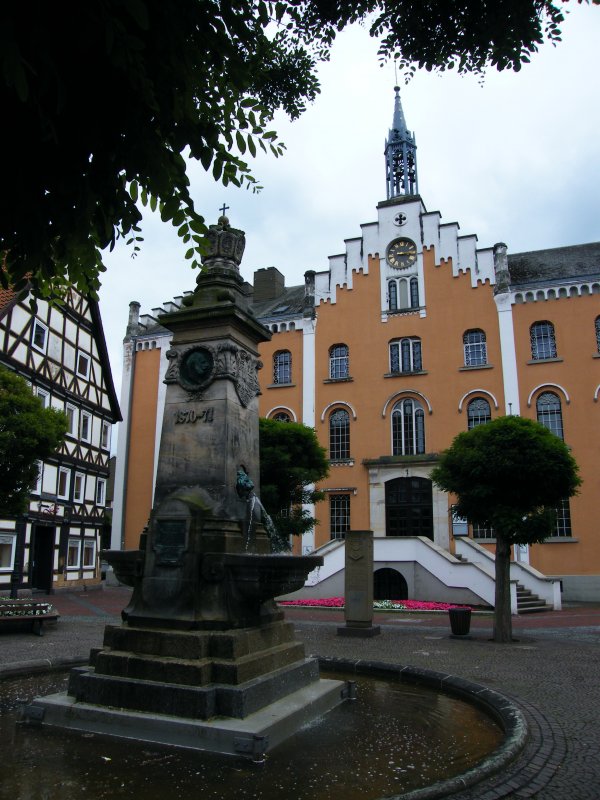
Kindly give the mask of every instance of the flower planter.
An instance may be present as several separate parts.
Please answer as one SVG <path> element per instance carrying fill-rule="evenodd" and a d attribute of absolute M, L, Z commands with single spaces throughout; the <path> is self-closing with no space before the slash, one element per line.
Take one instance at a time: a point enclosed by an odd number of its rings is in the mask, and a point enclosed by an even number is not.
<path fill-rule="evenodd" d="M 471 608 L 449 608 L 448 610 L 452 634 L 454 636 L 466 636 L 470 633 L 471 613 Z"/>

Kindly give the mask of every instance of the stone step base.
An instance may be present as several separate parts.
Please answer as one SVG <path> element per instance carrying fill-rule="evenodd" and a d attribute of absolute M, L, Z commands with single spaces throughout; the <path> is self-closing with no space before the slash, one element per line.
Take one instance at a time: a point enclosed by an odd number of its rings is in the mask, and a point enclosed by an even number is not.
<path fill-rule="evenodd" d="M 263 650 L 295 640 L 293 624 L 283 621 L 279 621 L 259 627 L 232 629 L 225 631 L 184 631 L 160 628 L 137 627 L 128 625 L 106 625 L 104 637 L 104 646 L 113 650 L 126 651 L 142 654 L 185 659 L 219 658 L 224 659 L 236 659 L 259 650 Z"/>
<path fill-rule="evenodd" d="M 304 648 L 300 642 L 289 642 L 252 653 L 231 660 L 210 658 L 196 659 L 187 659 L 149 655 L 106 649 L 95 654 L 94 663 L 96 674 L 194 686 L 203 686 L 213 683 L 239 685 L 260 676 L 302 660 L 304 656 Z"/>
<path fill-rule="evenodd" d="M 242 719 L 213 719 L 205 721 L 186 719 L 159 713 L 145 713 L 78 702 L 75 698 L 63 693 L 36 699 L 24 709 L 24 721 L 28 723 L 83 732 L 89 732 L 124 739 L 129 739 L 261 760 L 265 753 L 285 740 L 301 727 L 326 713 L 342 702 L 346 694 L 347 682 L 322 679 L 303 687 Z"/>
<path fill-rule="evenodd" d="M 287 694 L 318 680 L 319 674 L 316 659 L 302 659 L 293 665 L 279 668 L 235 686 L 215 683 L 204 686 L 186 685 L 113 675 L 100 674 L 90 667 L 73 668 L 70 675 L 68 693 L 79 702 L 152 713 L 173 715 L 191 719 L 209 719 L 216 715 L 243 718 L 278 700 Z"/>

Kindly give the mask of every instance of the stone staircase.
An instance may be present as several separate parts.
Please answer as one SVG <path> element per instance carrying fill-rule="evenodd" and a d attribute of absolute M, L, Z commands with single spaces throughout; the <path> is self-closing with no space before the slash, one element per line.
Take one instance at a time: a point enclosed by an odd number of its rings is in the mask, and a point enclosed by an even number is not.
<path fill-rule="evenodd" d="M 521 584 L 517 582 L 517 603 L 518 615 L 523 614 L 549 611 L 553 610 L 552 606 L 548 604 L 542 599 L 526 588 Z"/>
<path fill-rule="evenodd" d="M 521 584 L 517 582 L 517 604 L 518 614 L 524 614 L 548 611 L 553 610 L 553 607 L 544 601 L 544 600 Z M 463 563 L 468 563 L 468 559 L 463 554 L 455 554 L 456 558 Z"/>

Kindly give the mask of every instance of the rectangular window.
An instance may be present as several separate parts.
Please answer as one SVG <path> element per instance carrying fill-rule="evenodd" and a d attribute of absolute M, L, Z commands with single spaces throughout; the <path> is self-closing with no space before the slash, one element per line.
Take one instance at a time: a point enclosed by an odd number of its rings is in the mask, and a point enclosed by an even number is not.
<path fill-rule="evenodd" d="M 82 352 L 78 352 L 76 362 L 76 371 L 78 375 L 84 378 L 88 378 L 89 374 L 90 362 L 90 357 Z"/>
<path fill-rule="evenodd" d="M 273 383 L 278 385 L 291 383 L 292 378 L 291 367 L 291 353 L 286 350 L 284 351 L 280 351 L 274 354 L 273 367 Z"/>
<path fill-rule="evenodd" d="M 68 427 L 67 434 L 71 436 L 77 436 L 78 420 L 78 412 L 76 407 L 72 405 L 67 403 L 65 407 L 65 411 L 67 418 L 68 423 Z"/>
<path fill-rule="evenodd" d="M 106 499 L 106 480 L 98 477 L 96 485 L 96 504 L 99 506 L 104 506 Z"/>
<path fill-rule="evenodd" d="M 13 570 L 14 566 L 16 543 L 16 535 L 10 534 L 0 534 L 0 571 L 4 571 L 9 572 Z"/>
<path fill-rule="evenodd" d="M 330 496 L 330 535 L 331 539 L 344 539 L 346 531 L 350 530 L 350 494 L 335 494 Z"/>
<path fill-rule="evenodd" d="M 404 373 L 419 372 L 423 370 L 421 340 L 417 338 L 408 338 L 390 343 L 389 353 L 390 355 L 390 372 L 396 374 Z"/>
<path fill-rule="evenodd" d="M 46 352 L 48 333 L 47 327 L 37 320 L 34 320 L 32 334 L 32 343 L 33 347 L 41 352 Z"/>
<path fill-rule="evenodd" d="M 473 539 L 495 539 L 496 537 L 495 530 L 492 528 L 484 527 L 473 523 Z"/>
<path fill-rule="evenodd" d="M 61 467 L 59 468 L 58 477 L 57 496 L 61 499 L 68 499 L 70 486 L 70 477 L 71 473 L 69 469 Z"/>
<path fill-rule="evenodd" d="M 90 442 L 91 438 L 92 423 L 92 419 L 91 415 L 87 412 L 81 411 L 80 416 L 80 430 L 79 432 L 81 441 Z"/>
<path fill-rule="evenodd" d="M 85 475 L 81 473 L 75 473 L 74 479 L 73 498 L 73 502 L 77 503 L 81 503 L 84 501 L 85 481 Z"/>
<path fill-rule="evenodd" d="M 72 569 L 76 569 L 80 567 L 81 545 L 81 541 L 78 539 L 69 539 L 68 543 L 67 560 L 67 568 Z"/>
<path fill-rule="evenodd" d="M 101 448 L 108 450 L 110 449 L 110 436 L 111 428 L 110 423 L 106 421 L 102 421 L 101 426 Z"/>
<path fill-rule="evenodd" d="M 569 500 L 567 499 L 562 499 L 556 509 L 557 516 L 556 523 L 556 528 L 554 532 L 554 536 L 563 537 L 572 537 L 571 518 Z"/>
<path fill-rule="evenodd" d="M 42 404 L 43 408 L 48 408 L 49 406 L 50 396 L 49 392 L 43 389 L 36 387 L 34 391 L 36 396 L 39 398 Z"/>
<path fill-rule="evenodd" d="M 96 545 L 95 541 L 84 541 L 83 546 L 83 568 L 94 569 L 95 567 Z"/>
<path fill-rule="evenodd" d="M 349 377 L 349 348 L 344 344 L 334 345 L 330 350 L 330 361 L 329 378 L 335 380 L 344 379 Z"/>

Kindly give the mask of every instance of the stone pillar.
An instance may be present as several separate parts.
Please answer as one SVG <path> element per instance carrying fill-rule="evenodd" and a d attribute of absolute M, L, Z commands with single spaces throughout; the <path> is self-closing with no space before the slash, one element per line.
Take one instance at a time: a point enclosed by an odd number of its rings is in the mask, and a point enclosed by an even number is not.
<path fill-rule="evenodd" d="M 380 627 L 372 625 L 373 617 L 373 530 L 354 530 L 345 533 L 345 626 L 338 628 L 337 633 L 342 636 L 371 637 L 380 634 Z"/>

